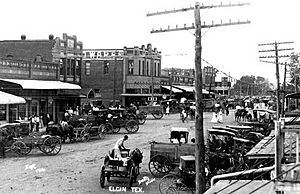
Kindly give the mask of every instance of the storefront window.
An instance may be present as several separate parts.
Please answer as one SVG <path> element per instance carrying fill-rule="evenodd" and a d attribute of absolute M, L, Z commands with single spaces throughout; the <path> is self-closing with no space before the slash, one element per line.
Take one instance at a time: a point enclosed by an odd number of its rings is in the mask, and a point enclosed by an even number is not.
<path fill-rule="evenodd" d="M 6 119 L 6 105 L 0 105 L 0 121 L 5 121 Z"/>

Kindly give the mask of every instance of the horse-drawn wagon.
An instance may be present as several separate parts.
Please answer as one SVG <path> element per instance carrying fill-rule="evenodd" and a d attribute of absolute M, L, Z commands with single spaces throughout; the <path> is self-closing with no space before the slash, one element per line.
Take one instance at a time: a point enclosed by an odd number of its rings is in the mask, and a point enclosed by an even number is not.
<path fill-rule="evenodd" d="M 139 106 L 139 112 L 144 115 L 147 116 L 148 114 L 152 114 L 155 119 L 161 119 L 163 116 L 163 106 L 161 105 L 152 105 L 148 106 Z"/>
<path fill-rule="evenodd" d="M 137 177 L 139 174 L 139 165 L 142 161 L 143 156 L 141 152 L 138 148 L 134 149 L 131 153 L 129 149 L 128 149 L 121 151 L 121 157 L 123 158 L 114 158 L 114 154 L 112 153 L 107 155 L 104 160 L 104 164 L 101 168 L 100 175 L 100 185 L 103 189 L 105 186 L 105 177 L 108 183 L 111 181 L 111 177 L 125 178 L 129 178 L 128 184 L 128 188 L 132 187 L 135 182 L 137 181 Z"/>
<path fill-rule="evenodd" d="M 168 173 L 172 170 L 176 168 L 175 167 L 179 165 L 179 162 L 180 156 L 191 155 L 195 153 L 195 144 L 190 144 L 188 143 L 184 144 L 170 143 L 156 142 L 154 141 L 149 144 L 151 144 L 150 151 L 150 160 L 148 166 L 149 170 L 151 174 L 157 177 L 162 176 Z"/>

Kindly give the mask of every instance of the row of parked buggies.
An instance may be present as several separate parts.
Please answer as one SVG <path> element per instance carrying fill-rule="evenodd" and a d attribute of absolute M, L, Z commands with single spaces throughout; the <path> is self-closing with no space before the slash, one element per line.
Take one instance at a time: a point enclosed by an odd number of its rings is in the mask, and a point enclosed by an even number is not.
<path fill-rule="evenodd" d="M 92 111 L 92 113 L 88 115 L 78 115 L 72 114 L 68 119 L 57 124 L 49 123 L 49 126 L 46 130 L 47 133 L 53 135 L 62 137 L 62 142 L 65 142 L 68 138 L 70 142 L 81 141 L 88 141 L 92 137 L 98 136 L 100 138 L 104 138 L 106 134 L 118 133 L 122 127 L 129 133 L 135 133 L 139 130 L 139 126 L 145 123 L 146 119 L 146 115 L 142 114 L 136 114 L 127 109 L 123 108 L 110 108 L 108 109 L 100 109 Z"/>
<path fill-rule="evenodd" d="M 135 114 L 130 110 L 119 108 L 120 109 L 113 108 L 108 109 L 101 109 L 94 111 L 89 115 L 71 115 L 67 120 L 59 122 L 60 123 L 49 122 L 45 133 L 29 133 L 29 123 L 19 122 L 7 123 L 0 126 L 0 156 L 10 151 L 22 156 L 29 154 L 33 148 L 37 148 L 47 155 L 55 155 L 59 153 L 61 149 L 61 144 L 69 140 L 69 142 L 82 141 L 89 141 L 90 137 L 97 136 L 104 139 L 105 134 L 114 133 L 118 133 L 122 127 L 129 133 L 136 133 L 139 129 L 139 125 L 144 124 L 146 120 L 146 114 Z"/>

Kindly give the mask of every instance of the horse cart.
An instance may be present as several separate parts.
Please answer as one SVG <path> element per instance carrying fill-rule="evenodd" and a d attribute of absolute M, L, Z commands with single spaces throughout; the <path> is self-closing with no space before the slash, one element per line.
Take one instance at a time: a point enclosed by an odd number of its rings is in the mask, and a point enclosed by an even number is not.
<path fill-rule="evenodd" d="M 29 154 L 33 148 L 37 148 L 41 151 L 47 155 L 56 155 L 60 152 L 61 148 L 61 142 L 59 138 L 54 136 L 46 135 L 40 135 L 34 136 L 36 135 L 32 135 L 21 138 L 6 139 L 4 145 L 5 152 L 12 151 L 16 153 L 20 156 L 24 156 Z"/>
<path fill-rule="evenodd" d="M 152 116 L 156 119 L 161 119 L 163 116 L 163 106 L 160 105 L 156 106 L 158 105 L 154 105 L 152 106 L 139 106 L 139 112 L 144 115 L 147 116 L 148 114 L 152 114 Z"/>
<path fill-rule="evenodd" d="M 179 162 L 180 156 L 191 155 L 195 153 L 195 144 L 187 144 L 189 143 L 184 144 L 170 143 L 156 142 L 154 141 L 149 144 L 151 144 L 150 151 L 150 160 L 148 166 L 149 170 L 153 176 L 158 177 L 160 177 L 168 173 L 174 169 L 178 166 L 179 166 Z"/>
<path fill-rule="evenodd" d="M 139 165 L 142 161 L 143 156 L 141 152 L 138 148 L 134 149 L 131 153 L 129 149 L 128 149 L 121 151 L 121 157 L 123 158 L 116 158 L 114 157 L 114 153 L 111 153 L 106 156 L 104 160 L 104 164 L 101 168 L 100 175 L 100 185 L 103 189 L 105 186 L 105 177 L 108 183 L 109 182 L 111 181 L 111 177 L 126 178 L 128 178 L 128 187 L 130 188 L 137 181 L 137 177 L 139 174 Z"/>
<path fill-rule="evenodd" d="M 119 132 L 121 128 L 125 128 L 126 131 L 130 133 L 136 133 L 139 129 L 139 124 L 137 120 L 130 115 L 126 114 L 126 109 L 120 108 L 109 108 L 108 111 L 108 116 L 106 122 L 101 126 L 104 130 L 104 132 L 109 133 L 117 133 Z"/>

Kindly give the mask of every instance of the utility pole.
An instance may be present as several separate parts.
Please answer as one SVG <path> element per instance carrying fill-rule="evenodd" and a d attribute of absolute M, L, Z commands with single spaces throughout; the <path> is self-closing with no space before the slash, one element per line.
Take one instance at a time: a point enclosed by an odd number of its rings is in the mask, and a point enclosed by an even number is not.
<path fill-rule="evenodd" d="M 169 28 L 168 29 L 152 30 L 151 33 L 155 33 L 164 32 L 184 30 L 195 29 L 195 65 L 196 75 L 195 86 L 196 108 L 195 135 L 195 155 L 196 177 L 196 194 L 204 193 L 206 188 L 205 175 L 205 157 L 206 153 L 205 148 L 204 132 L 203 123 L 203 111 L 202 88 L 202 79 L 201 56 L 202 49 L 201 40 L 201 29 L 214 27 L 234 25 L 245 24 L 249 24 L 251 21 L 247 21 L 241 22 L 242 21 L 224 23 L 216 24 L 213 23 L 209 25 L 201 24 L 200 13 L 200 9 L 239 6 L 250 5 L 247 3 L 229 4 L 225 4 L 206 6 L 200 6 L 199 2 L 195 2 L 195 7 L 176 9 L 169 11 L 158 12 L 150 14 L 150 13 L 146 15 L 149 16 L 159 15 L 194 10 L 195 24 L 189 27 L 185 25 L 182 29 L 177 27 L 173 29 Z"/>
<path fill-rule="evenodd" d="M 170 88 L 170 99 L 172 99 L 172 91 L 173 77 L 173 68 L 172 66 L 171 72 L 169 76 L 170 76 L 170 82 L 169 80 Z"/>
<path fill-rule="evenodd" d="M 276 41 L 273 43 L 260 44 L 257 46 L 274 46 L 274 49 L 268 50 L 261 50 L 258 52 L 275 52 L 275 57 L 274 55 L 268 56 L 261 56 L 259 57 L 260 59 L 265 58 L 275 58 L 276 70 L 277 89 L 276 91 L 277 101 L 277 109 L 276 114 L 277 120 L 279 120 L 280 114 L 280 107 L 281 109 L 280 100 L 280 85 L 279 68 L 279 58 L 288 57 L 290 57 L 290 55 L 278 55 L 278 52 L 281 51 L 288 51 L 293 50 L 295 49 L 291 48 L 278 49 L 278 45 L 285 44 L 290 44 L 295 42 L 276 42 Z M 261 60 L 261 62 L 269 62 L 271 61 L 265 61 Z M 272 63 L 274 63 L 274 62 L 270 62 Z"/>
<path fill-rule="evenodd" d="M 270 56 L 261 56 L 258 58 L 275 58 L 276 69 L 276 73 L 277 87 L 276 94 L 277 98 L 276 103 L 277 101 L 276 117 L 277 121 L 275 121 L 275 177 L 279 177 L 282 174 L 281 167 L 281 162 L 283 155 L 284 134 L 281 132 L 280 113 L 280 87 L 279 66 L 279 58 L 286 57 L 290 57 L 290 55 L 278 55 L 278 51 L 294 50 L 292 49 L 294 48 L 278 49 L 278 45 L 283 44 L 289 44 L 294 42 L 275 42 L 273 43 L 260 44 L 257 46 L 267 46 L 269 45 L 274 46 L 274 49 L 268 50 L 261 50 L 258 52 L 275 52 L 275 57 L 274 55 Z M 264 62 L 270 62 L 268 61 L 261 61 Z"/>

